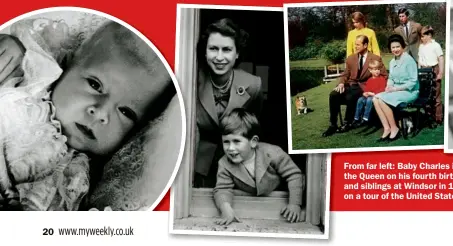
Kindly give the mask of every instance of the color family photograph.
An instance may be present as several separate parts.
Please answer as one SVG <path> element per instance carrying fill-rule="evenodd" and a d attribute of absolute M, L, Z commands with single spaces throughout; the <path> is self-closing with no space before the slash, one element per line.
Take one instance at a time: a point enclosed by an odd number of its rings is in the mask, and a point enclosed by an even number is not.
<path fill-rule="evenodd" d="M 372 2 L 353 2 L 306 4 L 285 4 L 287 76 L 289 145 L 290 153 L 305 153 L 429 149 L 435 148 L 442 149 L 444 140 L 444 114 L 446 31 L 447 2 L 443 1 L 406 2 L 374 1 Z"/>

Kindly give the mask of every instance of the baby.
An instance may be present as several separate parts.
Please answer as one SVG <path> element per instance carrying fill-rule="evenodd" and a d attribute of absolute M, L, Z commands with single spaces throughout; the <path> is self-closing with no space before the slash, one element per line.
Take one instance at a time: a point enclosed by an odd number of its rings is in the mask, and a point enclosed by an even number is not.
<path fill-rule="evenodd" d="M 368 66 L 370 72 L 372 76 L 367 81 L 363 90 L 364 91 L 361 97 L 358 99 L 354 118 L 353 127 L 356 128 L 368 123 L 370 116 L 371 111 L 373 107 L 373 103 L 372 98 L 377 94 L 384 91 L 386 87 L 386 78 L 380 74 L 381 69 L 382 65 L 380 61 L 376 60 L 371 60 Z"/>
<path fill-rule="evenodd" d="M 301 220 L 300 214 L 301 212 L 302 196 L 304 188 L 304 177 L 300 170 L 288 155 L 282 149 L 277 146 L 265 143 L 259 141 L 258 133 L 259 125 L 257 118 L 252 114 L 247 112 L 241 108 L 237 108 L 233 110 L 221 120 L 221 128 L 223 147 L 225 155 L 219 161 L 219 167 L 217 175 L 217 182 L 213 192 L 216 206 L 220 210 L 222 218 L 216 222 L 217 224 L 226 225 L 238 220 L 232 208 L 233 192 L 233 188 L 242 190 L 249 193 L 259 196 L 266 195 L 275 190 L 283 179 L 288 183 L 289 195 L 289 204 L 280 211 L 283 217 L 291 222 L 297 222 Z"/>
<path fill-rule="evenodd" d="M 433 39 L 434 31 L 431 26 L 423 26 L 421 30 L 421 43 L 419 47 L 418 58 L 418 62 L 419 67 L 424 68 L 433 68 L 436 75 L 435 98 L 436 102 L 434 107 L 429 114 L 435 117 L 435 119 L 438 124 L 442 124 L 443 120 L 443 108 L 441 94 L 441 87 L 442 79 L 444 71 L 444 56 L 443 51 L 439 43 L 438 43 Z"/>
<path fill-rule="evenodd" d="M 42 49 L 33 39 L 29 32 L 24 31 L 17 34 L 20 42 L 0 42 L 0 50 L 24 50 L 19 48 L 22 44 L 25 50 L 22 63 L 23 77 L 4 76 L 5 80 L 0 81 L 0 201 L 6 209 L 39 210 L 78 210 L 82 199 L 89 191 L 89 158 L 94 157 L 101 157 L 110 155 L 116 151 L 133 132 L 138 129 L 160 105 L 168 102 L 167 93 L 173 86 L 169 73 L 155 52 L 142 40 L 132 32 L 118 23 L 109 21 L 102 26 L 71 55 L 66 58 L 62 70 L 52 55 Z M 3 65 L 0 71 L 4 71 L 8 66 Z M 153 112 L 147 110 L 153 105 Z"/>

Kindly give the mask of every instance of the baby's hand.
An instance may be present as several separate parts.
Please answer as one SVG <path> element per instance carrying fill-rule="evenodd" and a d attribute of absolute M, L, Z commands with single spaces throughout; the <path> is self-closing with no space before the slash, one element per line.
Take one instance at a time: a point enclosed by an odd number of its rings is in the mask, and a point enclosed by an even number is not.
<path fill-rule="evenodd" d="M 20 65 L 22 61 L 23 57 L 25 53 L 25 48 L 19 40 L 10 35 L 0 34 L 0 84 L 6 79 L 22 76 L 22 72 L 20 68 Z"/>
<path fill-rule="evenodd" d="M 281 210 L 281 213 L 286 220 L 292 223 L 301 221 L 301 215 L 300 217 L 301 209 L 299 205 L 289 204 Z"/>
<path fill-rule="evenodd" d="M 221 209 L 222 217 L 214 222 L 218 225 L 228 225 L 232 223 L 233 222 L 240 222 L 240 221 L 236 216 L 233 209 L 232 208 L 229 204 L 224 204 L 224 205 Z"/>

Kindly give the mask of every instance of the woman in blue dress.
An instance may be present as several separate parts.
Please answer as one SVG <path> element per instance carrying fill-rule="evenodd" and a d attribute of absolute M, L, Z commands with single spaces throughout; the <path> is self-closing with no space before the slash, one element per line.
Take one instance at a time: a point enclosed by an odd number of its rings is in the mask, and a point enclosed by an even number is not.
<path fill-rule="evenodd" d="M 419 91 L 418 72 L 417 65 L 414 59 L 404 51 L 405 45 L 403 37 L 397 34 L 389 36 L 388 46 L 394 56 L 389 65 L 389 75 L 385 92 L 379 93 L 374 97 L 373 102 L 374 106 L 384 128 L 384 131 L 380 139 L 378 139 L 379 142 L 386 141 L 395 141 L 401 134 L 395 120 L 391 106 L 396 107 L 401 103 L 409 103 L 414 101 L 417 99 Z"/>

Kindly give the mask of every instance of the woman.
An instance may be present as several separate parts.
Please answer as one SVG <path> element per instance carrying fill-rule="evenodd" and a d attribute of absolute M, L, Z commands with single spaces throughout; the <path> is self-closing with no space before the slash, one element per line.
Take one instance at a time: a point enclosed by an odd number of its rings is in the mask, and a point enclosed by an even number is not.
<path fill-rule="evenodd" d="M 394 141 L 401 135 L 390 106 L 396 107 L 401 103 L 410 103 L 417 99 L 419 91 L 418 72 L 417 65 L 414 59 L 404 51 L 406 45 L 402 36 L 395 34 L 389 37 L 388 46 L 394 56 L 389 65 L 390 70 L 386 88 L 384 92 L 377 94 L 373 100 L 374 106 L 384 128 L 384 132 L 378 142 L 387 141 Z"/>
<path fill-rule="evenodd" d="M 214 187 L 215 185 L 217 170 L 217 162 L 223 154 L 221 143 L 221 136 L 219 128 L 219 122 L 226 113 L 234 108 L 242 107 L 255 114 L 260 115 L 262 104 L 261 79 L 242 70 L 236 69 L 239 64 L 241 53 L 245 47 L 248 34 L 229 19 L 221 19 L 209 25 L 201 37 L 197 46 L 197 55 L 200 66 L 198 82 L 197 113 L 197 118 L 198 142 L 195 166 L 195 187 Z"/>
<path fill-rule="evenodd" d="M 355 53 L 355 42 L 358 35 L 363 35 L 367 36 L 369 40 L 368 49 L 370 52 L 378 56 L 380 56 L 379 46 L 377 41 L 375 32 L 371 29 L 366 27 L 365 16 L 360 12 L 354 12 L 352 15 L 352 20 L 354 28 L 353 30 L 349 31 L 347 39 L 347 57 Z"/>

